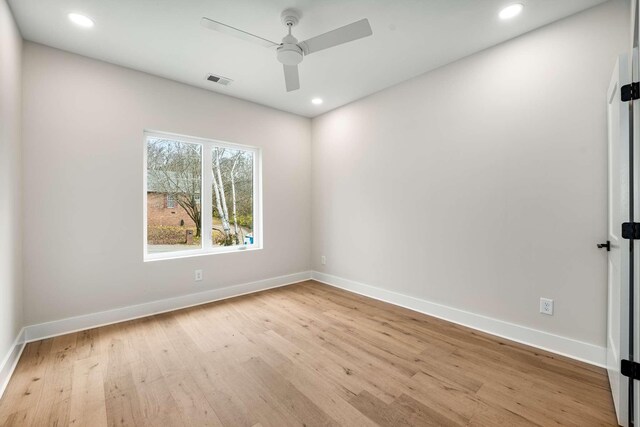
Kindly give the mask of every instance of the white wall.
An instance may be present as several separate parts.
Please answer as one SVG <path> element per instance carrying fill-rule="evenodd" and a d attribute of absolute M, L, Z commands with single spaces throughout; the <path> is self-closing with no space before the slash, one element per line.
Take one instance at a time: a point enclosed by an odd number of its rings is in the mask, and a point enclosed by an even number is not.
<path fill-rule="evenodd" d="M 25 321 L 27 325 L 213 289 L 308 270 L 310 265 L 310 123 L 308 119 L 120 67 L 27 42 L 24 51 L 24 199 Z M 143 263 L 143 129 L 158 130 L 263 147 L 264 250 Z M 196 268 L 204 269 L 204 282 L 194 282 L 192 274 Z"/>
<path fill-rule="evenodd" d="M 606 148 L 605 93 L 615 57 L 628 48 L 628 3 L 615 0 L 429 73 L 314 119 L 307 119 L 29 42 L 24 45 L 23 147 L 25 324 L 29 325 L 213 289 L 308 270 L 315 270 L 600 346 L 604 345 L 606 289 L 606 255 L 594 246 L 606 238 Z M 258 251 L 143 263 L 142 258 L 142 132 L 144 128 L 261 146 L 263 150 L 265 249 Z M 538 314 L 538 299 L 543 296 L 555 299 L 557 312 L 551 317 Z M 192 275 L 195 268 L 203 268 L 205 280 L 196 285 Z M 12 332 L 14 337 L 20 315 L 16 312 Z M 327 265 L 320 265 L 320 255 L 327 255 Z"/>
<path fill-rule="evenodd" d="M 596 249 L 595 244 L 606 239 L 606 122 L 605 95 L 616 56 L 627 50 L 629 3 L 615 0 L 568 18 L 313 119 L 312 124 L 312 263 L 318 271 L 600 346 L 605 344 L 606 274 L 606 253 Z M 555 299 L 555 316 L 542 316 L 538 311 L 539 297 Z M 326 267 L 320 264 L 321 255 L 328 257 Z"/>
<path fill-rule="evenodd" d="M 5 0 L 0 0 L 0 375 L 2 371 L 2 363 L 5 357 L 9 353 L 22 325 L 21 244 L 20 246 L 21 210 L 20 176 L 21 172 L 20 147 L 22 39 Z M 4 379 L 0 376 L 0 383 Z"/>

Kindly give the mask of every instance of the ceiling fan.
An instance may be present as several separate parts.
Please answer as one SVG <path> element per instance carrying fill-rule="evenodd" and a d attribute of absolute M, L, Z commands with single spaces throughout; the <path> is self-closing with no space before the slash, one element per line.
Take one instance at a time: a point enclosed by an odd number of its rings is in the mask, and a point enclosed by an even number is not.
<path fill-rule="evenodd" d="M 292 28 L 297 25 L 300 19 L 300 13 L 293 9 L 287 9 L 281 13 L 281 21 L 288 29 L 288 34 L 283 38 L 281 43 L 277 43 L 225 24 L 205 17 L 201 18 L 201 23 L 204 27 L 256 43 L 268 48 L 277 47 L 277 58 L 283 65 L 287 93 L 300 88 L 298 69 L 298 64 L 302 61 L 304 56 L 332 47 L 372 35 L 372 30 L 366 18 L 306 40 L 300 42 L 291 34 Z"/>

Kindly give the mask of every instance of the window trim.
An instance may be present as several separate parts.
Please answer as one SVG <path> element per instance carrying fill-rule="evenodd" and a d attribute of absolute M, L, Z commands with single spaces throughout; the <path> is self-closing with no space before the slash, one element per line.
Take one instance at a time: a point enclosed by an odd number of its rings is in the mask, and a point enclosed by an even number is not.
<path fill-rule="evenodd" d="M 242 252 L 263 249 L 262 218 L 262 150 L 258 147 L 206 138 L 188 136 L 166 132 L 149 130 L 143 130 L 143 235 L 143 262 L 171 259 L 175 259 L 216 254 Z M 211 236 L 212 224 L 212 215 L 201 215 L 202 227 L 201 248 L 158 253 L 148 253 L 148 247 L 147 216 L 148 212 L 147 205 L 147 146 L 149 138 L 158 138 L 169 139 L 180 142 L 200 145 L 202 154 L 201 165 L 202 169 L 201 206 L 202 212 L 213 212 L 213 185 L 212 174 L 204 171 L 211 171 L 213 166 L 212 153 L 212 147 L 219 147 L 253 152 L 253 229 L 254 243 L 250 245 L 242 245 L 215 247 Z"/>

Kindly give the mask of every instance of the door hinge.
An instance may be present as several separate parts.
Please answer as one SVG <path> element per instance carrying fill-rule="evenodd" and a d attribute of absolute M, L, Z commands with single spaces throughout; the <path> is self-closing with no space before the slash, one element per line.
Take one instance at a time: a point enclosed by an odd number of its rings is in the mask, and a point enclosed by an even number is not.
<path fill-rule="evenodd" d="M 640 380 L 640 363 L 628 360 L 623 359 L 621 362 L 621 374 L 634 380 Z"/>
<path fill-rule="evenodd" d="M 627 239 L 640 240 L 640 223 L 631 222 L 627 222 L 622 224 L 622 233 L 621 231 L 622 238 Z"/>
<path fill-rule="evenodd" d="M 635 83 L 628 84 L 621 87 L 621 100 L 624 102 L 635 100 L 640 98 L 640 82 L 633 82 Z"/>

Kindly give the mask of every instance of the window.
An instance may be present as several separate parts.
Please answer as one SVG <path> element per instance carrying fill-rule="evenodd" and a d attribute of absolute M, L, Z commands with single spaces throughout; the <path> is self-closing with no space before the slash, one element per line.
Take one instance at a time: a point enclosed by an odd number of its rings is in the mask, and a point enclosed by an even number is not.
<path fill-rule="evenodd" d="M 145 230 L 145 260 L 162 259 L 261 248 L 260 168 L 260 151 L 256 148 L 223 142 L 145 131 Z"/>
<path fill-rule="evenodd" d="M 175 207 L 175 196 L 172 194 L 166 194 L 166 207 L 170 209 L 176 208 Z"/>

